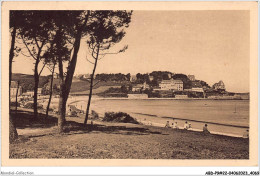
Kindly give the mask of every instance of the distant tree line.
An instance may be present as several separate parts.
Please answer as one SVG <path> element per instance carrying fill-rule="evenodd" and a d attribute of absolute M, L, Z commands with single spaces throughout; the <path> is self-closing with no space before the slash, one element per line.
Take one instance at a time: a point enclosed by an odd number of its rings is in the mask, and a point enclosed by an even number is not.
<path fill-rule="evenodd" d="M 103 73 L 101 74 L 97 74 L 95 79 L 97 80 L 104 81 L 120 81 L 118 82 L 126 81 L 132 81 L 132 83 L 135 84 L 141 84 L 145 83 L 145 82 L 151 86 L 155 87 L 159 85 L 159 83 L 163 80 L 171 80 L 169 79 L 181 80 L 183 81 L 184 89 L 190 89 L 195 85 L 195 87 L 202 87 L 211 88 L 205 81 L 199 80 L 191 81 L 186 74 L 175 74 L 171 72 L 167 71 L 154 71 L 150 73 L 143 73 L 145 74 L 138 73 L 135 75 L 136 79 L 137 80 L 131 80 L 131 76 L 130 73 L 126 74 L 119 73 L 113 74 L 107 74 Z M 193 81 L 195 84 L 192 83 Z"/>
<path fill-rule="evenodd" d="M 96 78 L 95 79 L 102 81 L 130 81 L 130 73 L 126 74 L 119 73 L 113 74 L 107 74 L 103 73 L 101 74 L 96 74 Z"/>

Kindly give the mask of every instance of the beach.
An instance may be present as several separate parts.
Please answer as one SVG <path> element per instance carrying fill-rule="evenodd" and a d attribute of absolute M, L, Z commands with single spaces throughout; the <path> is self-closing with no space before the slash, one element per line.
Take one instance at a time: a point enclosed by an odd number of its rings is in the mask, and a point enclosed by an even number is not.
<path fill-rule="evenodd" d="M 171 124 L 176 120 L 181 128 L 187 120 L 192 125 L 193 130 L 202 130 L 202 129 L 206 122 L 210 131 L 217 134 L 222 134 L 241 137 L 249 126 L 249 100 L 212 100 L 207 99 L 201 100 L 191 99 L 187 100 L 161 99 L 148 99 L 138 100 L 114 98 L 113 99 L 96 97 L 94 95 L 91 105 L 91 109 L 98 113 L 100 116 L 104 116 L 104 112 L 126 112 L 139 121 L 145 124 L 149 124 L 153 126 L 164 126 L 168 120 Z M 86 108 L 87 96 L 75 96 L 70 99 L 68 103 L 84 111 Z"/>

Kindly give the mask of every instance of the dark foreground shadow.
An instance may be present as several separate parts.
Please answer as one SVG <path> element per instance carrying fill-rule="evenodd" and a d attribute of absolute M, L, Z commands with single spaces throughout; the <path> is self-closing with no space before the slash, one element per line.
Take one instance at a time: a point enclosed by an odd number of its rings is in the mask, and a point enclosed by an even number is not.
<path fill-rule="evenodd" d="M 151 131 L 147 128 L 139 127 L 127 127 L 122 125 L 118 126 L 112 125 L 107 125 L 95 124 L 91 125 L 89 124 L 86 126 L 81 123 L 79 123 L 72 121 L 67 121 L 66 124 L 65 129 L 65 133 L 69 134 L 68 135 L 74 134 L 91 133 L 89 132 L 96 133 L 102 133 L 113 134 L 132 135 L 141 135 L 158 134 L 162 134 L 161 132 Z"/>
<path fill-rule="evenodd" d="M 16 128 L 20 129 L 29 128 L 49 128 L 57 125 L 58 119 L 52 116 L 47 117 L 49 118 L 45 118 L 45 114 L 39 113 L 38 114 L 38 118 L 35 118 L 33 112 L 23 111 L 18 110 L 17 112 L 13 111 L 11 111 L 11 115 L 13 119 L 16 126 Z"/>
<path fill-rule="evenodd" d="M 123 125 L 125 124 L 121 124 L 117 126 L 112 123 L 110 125 L 92 124 L 94 125 L 88 124 L 86 127 L 84 124 L 73 121 L 67 121 L 64 128 L 64 134 L 67 135 L 77 134 L 90 133 L 103 133 L 112 134 L 133 135 L 141 135 L 158 134 L 162 134 L 161 132 L 155 131 L 151 131 L 147 128 L 141 127 L 128 127 Z M 34 118 L 34 116 L 33 112 L 24 111 L 20 111 L 18 110 L 16 114 L 15 111 L 11 111 L 12 119 L 13 117 L 16 127 L 19 129 L 32 128 L 30 129 L 45 128 L 50 128 L 56 126 L 57 126 L 58 121 L 56 117 L 50 116 L 46 119 L 45 114 L 39 113 L 37 119 Z M 53 131 L 53 134 L 47 133 L 49 134 L 38 134 L 34 136 L 30 136 L 33 137 L 39 137 L 49 135 L 53 135 L 58 132 Z"/>

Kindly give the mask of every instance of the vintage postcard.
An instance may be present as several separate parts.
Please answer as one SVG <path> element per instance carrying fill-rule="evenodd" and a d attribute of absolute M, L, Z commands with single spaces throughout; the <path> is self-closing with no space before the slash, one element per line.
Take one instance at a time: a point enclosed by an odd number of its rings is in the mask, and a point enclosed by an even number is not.
<path fill-rule="evenodd" d="M 2 2 L 2 103 L 1 109 L 2 125 L 2 166 L 8 166 L 256 166 L 258 153 L 258 16 L 258 2 Z"/>

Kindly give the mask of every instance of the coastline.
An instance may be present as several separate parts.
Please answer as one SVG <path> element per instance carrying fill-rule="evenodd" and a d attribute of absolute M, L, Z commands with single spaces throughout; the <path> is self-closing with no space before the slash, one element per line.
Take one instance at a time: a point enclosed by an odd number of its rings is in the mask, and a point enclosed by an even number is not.
<path fill-rule="evenodd" d="M 93 99 L 93 104 L 91 104 L 91 110 L 93 110 L 99 114 L 99 116 L 103 116 L 105 112 L 124 112 L 129 114 L 138 120 L 143 123 L 148 123 L 145 121 L 149 121 L 155 125 L 163 127 L 167 123 L 165 122 L 170 120 L 171 124 L 173 119 L 183 126 L 184 122 L 187 121 L 192 123 L 192 128 L 196 130 L 201 130 L 206 123 L 210 125 L 211 131 L 217 134 L 221 134 L 231 136 L 237 136 L 241 137 L 249 127 L 249 125 L 246 120 L 239 121 L 234 119 L 237 119 L 237 116 L 243 118 L 240 116 L 242 112 L 238 110 L 238 113 L 233 113 L 233 109 L 237 103 L 233 103 L 229 104 L 228 111 L 232 116 L 228 116 L 224 111 L 224 114 L 220 113 L 219 116 L 211 116 L 212 113 L 208 113 L 206 116 L 202 117 L 201 115 L 202 109 L 206 114 L 208 110 L 213 112 L 217 111 L 220 112 L 218 108 L 222 109 L 222 102 L 233 102 L 231 101 L 220 100 L 218 101 L 213 101 L 209 99 L 184 99 L 184 101 L 170 98 L 139 99 L 117 98 L 102 98 L 94 96 Z M 195 112 L 191 109 L 187 109 L 182 107 L 177 111 L 173 110 L 176 108 L 179 108 L 179 103 L 175 107 L 175 104 L 170 106 L 167 104 L 171 102 L 184 102 L 180 105 L 185 106 L 187 102 L 204 101 L 200 103 L 198 108 L 204 108 Z M 79 109 L 81 107 L 80 100 L 84 101 L 83 104 L 87 101 L 87 97 L 73 97 L 71 103 L 77 103 Z M 145 106 L 151 103 L 144 103 L 148 101 L 154 102 L 153 107 L 149 112 Z M 209 102 L 220 102 L 217 104 L 221 105 L 214 111 L 211 110 L 215 107 L 215 103 L 207 103 Z M 244 102 L 247 104 L 248 100 L 238 101 L 237 99 L 232 101 L 239 102 Z M 111 106 L 107 105 L 107 100 L 112 102 Z M 137 101 L 140 103 L 137 104 L 133 101 Z M 228 121 L 229 117 L 232 117 L 232 119 Z M 125 104 L 121 104 L 124 102 L 129 102 Z M 168 106 L 167 108 L 166 109 L 164 105 Z M 225 115 L 225 118 L 220 116 Z M 189 114 L 190 111 L 193 114 Z M 158 100 L 158 103 L 155 102 Z M 167 112 L 163 111 L 167 110 Z M 98 102 L 103 101 L 105 102 Z M 171 110 L 169 109 L 174 108 Z"/>
<path fill-rule="evenodd" d="M 222 100 L 227 100 L 231 101 L 234 100 L 239 101 L 237 100 L 242 101 L 249 101 L 249 99 L 217 99 L 201 98 L 188 98 L 184 99 L 180 98 L 130 98 L 118 97 L 120 98 L 114 97 L 94 97 L 91 99 L 100 100 L 182 100 L 186 101 L 195 100 L 217 100 L 215 101 Z M 73 96 L 76 97 L 78 96 Z"/>
<path fill-rule="evenodd" d="M 214 135 L 217 135 L 226 136 L 240 138 L 244 138 L 243 135 L 244 134 L 237 134 L 225 132 L 221 132 L 215 131 L 210 130 L 210 133 Z M 149 126 L 160 127 L 165 128 L 165 124 L 159 123 L 143 120 L 137 119 L 137 121 L 141 124 Z M 201 126 L 201 128 L 199 128 L 196 126 L 198 125 L 194 126 L 197 127 L 198 128 L 194 128 L 193 127 L 188 129 L 188 131 L 201 132 L 201 133 L 203 132 L 202 128 L 204 126 Z M 181 130 L 184 130 L 184 127 L 182 126 L 177 127 Z M 184 121 L 182 122 L 186 121 L 185 119 L 178 119 L 179 121 L 177 122 Z M 240 127 L 239 125 L 239 128 L 246 128 L 246 129 L 250 127 Z M 172 128 L 168 128 L 173 130 L 175 129 Z M 190 122 L 193 120 L 188 120 Z M 206 124 L 211 124 L 210 122 Z M 226 125 L 224 124 L 219 124 L 222 125 Z M 192 124 L 194 125 L 194 123 Z M 205 124 L 204 122 L 203 124 Z M 176 119 L 175 120 L 176 122 Z"/>

